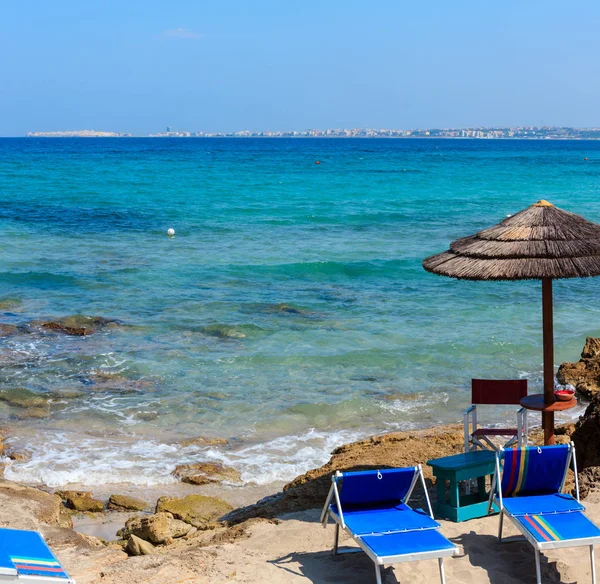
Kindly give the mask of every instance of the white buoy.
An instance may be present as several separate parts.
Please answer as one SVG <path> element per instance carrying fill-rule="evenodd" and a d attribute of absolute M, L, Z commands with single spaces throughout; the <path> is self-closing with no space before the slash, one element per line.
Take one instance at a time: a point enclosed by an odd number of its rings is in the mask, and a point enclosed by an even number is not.
<path fill-rule="evenodd" d="M 173 228 L 169 228 L 167 232 L 168 236 L 172 237 L 173 236 L 175 235 L 175 230 Z"/>

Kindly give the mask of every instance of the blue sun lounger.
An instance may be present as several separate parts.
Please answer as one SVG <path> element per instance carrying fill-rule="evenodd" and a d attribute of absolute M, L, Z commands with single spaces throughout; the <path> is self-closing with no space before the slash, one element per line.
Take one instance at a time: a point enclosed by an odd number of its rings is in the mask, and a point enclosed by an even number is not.
<path fill-rule="evenodd" d="M 510 449 L 499 451 L 496 456 L 496 467 L 490 499 L 490 509 L 493 501 L 500 510 L 500 520 L 498 538 L 502 542 L 503 519 L 506 515 L 534 548 L 535 553 L 537 584 L 541 584 L 540 552 L 547 550 L 583 546 L 589 546 L 591 563 L 592 583 L 596 584 L 594 557 L 594 545 L 600 543 L 600 529 L 584 515 L 584 507 L 580 502 L 574 444 Z M 569 467 L 572 461 L 574 469 L 576 498 L 562 492 Z M 499 470 L 503 458 L 503 471 Z"/>
<path fill-rule="evenodd" d="M 0 583 L 25 584 L 75 584 L 74 580 L 70 579 L 39 533 L 34 531 L 0 528 Z"/>
<path fill-rule="evenodd" d="M 381 565 L 428 559 L 439 559 L 440 580 L 444 584 L 443 558 L 457 554 L 458 548 L 438 532 L 440 526 L 434 519 L 420 466 L 405 468 L 338 473 L 332 476 L 332 485 L 321 516 L 321 523 L 326 527 L 329 517 L 335 521 L 334 554 L 338 553 L 339 534 L 340 528 L 346 531 L 361 548 L 347 551 L 364 551 L 375 564 L 376 584 L 381 584 Z M 419 509 L 413 510 L 407 503 L 419 478 L 424 491 L 428 508 L 428 514 Z"/>

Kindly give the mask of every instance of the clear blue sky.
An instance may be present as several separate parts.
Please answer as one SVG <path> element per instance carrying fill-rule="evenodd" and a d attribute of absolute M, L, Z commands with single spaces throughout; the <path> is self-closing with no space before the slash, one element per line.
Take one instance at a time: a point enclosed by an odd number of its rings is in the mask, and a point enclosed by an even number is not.
<path fill-rule="evenodd" d="M 143 133 L 161 130 L 167 125 L 192 131 L 227 131 L 241 129 L 296 129 L 337 127 L 442 127 L 532 124 L 600 126 L 600 47 L 597 27 L 600 22 L 600 3 L 594 1 L 534 0 L 209 0 L 0 0 L 0 135 L 22 135 L 28 131 L 84 128 Z"/>

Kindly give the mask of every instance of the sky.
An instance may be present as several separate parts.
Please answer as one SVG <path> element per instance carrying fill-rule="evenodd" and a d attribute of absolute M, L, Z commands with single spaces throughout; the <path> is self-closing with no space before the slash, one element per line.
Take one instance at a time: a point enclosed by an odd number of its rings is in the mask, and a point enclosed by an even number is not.
<path fill-rule="evenodd" d="M 451 0 L 142 0 L 0 0 L 0 136 L 18 136 L 30 131 L 85 129 L 139 133 L 163 131 L 166 126 L 191 131 L 279 130 L 340 127 L 423 128 L 504 125 L 545 125 L 600 126 L 600 3 L 592 0 Z"/>

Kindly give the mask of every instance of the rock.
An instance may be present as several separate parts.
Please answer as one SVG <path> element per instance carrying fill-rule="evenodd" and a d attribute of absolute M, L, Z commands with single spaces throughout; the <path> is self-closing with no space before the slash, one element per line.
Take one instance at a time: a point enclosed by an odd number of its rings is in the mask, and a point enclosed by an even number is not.
<path fill-rule="evenodd" d="M 196 485 L 201 485 L 226 481 L 231 482 L 240 482 L 241 478 L 238 471 L 230 467 L 225 466 L 219 463 L 212 463 L 207 462 L 203 463 L 197 463 L 177 466 L 172 474 L 183 482 Z"/>
<path fill-rule="evenodd" d="M 30 419 L 41 419 L 49 417 L 50 413 L 49 409 L 45 408 L 37 407 L 39 408 L 30 408 L 22 409 L 14 413 L 12 417 L 19 420 Z"/>
<path fill-rule="evenodd" d="M 27 408 L 43 408 L 48 406 L 48 398 L 44 395 L 32 391 L 25 388 L 18 387 L 16 388 L 6 389 L 0 390 L 0 401 L 3 401 L 14 407 Z"/>
<path fill-rule="evenodd" d="M 32 454 L 29 450 L 25 450 L 15 451 L 11 449 L 7 454 L 8 458 L 16 462 L 24 462 L 30 460 L 32 456 Z"/>
<path fill-rule="evenodd" d="M 600 393 L 595 394 L 583 415 L 577 423 L 571 438 L 575 444 L 576 448 L 578 467 L 580 471 L 590 467 L 595 467 L 600 466 Z"/>
<path fill-rule="evenodd" d="M 93 498 L 91 492 L 83 491 L 57 491 L 56 494 L 62 498 L 67 508 L 82 512 L 92 512 L 90 513 L 101 512 L 104 510 L 104 502 Z"/>
<path fill-rule="evenodd" d="M 22 301 L 20 298 L 12 297 L 6 297 L 0 300 L 0 311 L 8 312 L 9 311 L 14 311 L 22 306 Z"/>
<path fill-rule="evenodd" d="M 245 338 L 247 335 L 243 331 L 239 330 L 234 326 L 221 324 L 210 325 L 201 327 L 200 330 L 202 333 L 206 335 L 224 339 L 231 338 Z"/>
<path fill-rule="evenodd" d="M 94 332 L 83 327 L 75 327 L 67 326 L 55 321 L 51 321 L 49 322 L 45 322 L 41 324 L 41 327 L 45 329 L 63 333 L 68 335 L 77 336 L 85 336 L 90 334 Z"/>
<path fill-rule="evenodd" d="M 182 498 L 178 498 L 162 497 L 158 499 L 156 507 L 156 512 L 169 512 L 176 518 L 181 520 L 199 529 L 206 529 L 210 524 L 215 522 L 224 515 L 234 508 L 224 501 L 218 498 L 199 495 L 189 495 Z"/>
<path fill-rule="evenodd" d="M 578 477 L 579 481 L 580 494 L 581 498 L 586 498 L 590 492 L 596 490 L 600 485 L 600 466 L 592 466 L 594 467 L 589 467 L 580 472 Z"/>
<path fill-rule="evenodd" d="M 155 550 L 153 545 L 149 542 L 142 539 L 134 535 L 130 535 L 125 548 L 125 551 L 131 556 L 149 555 L 153 554 Z"/>
<path fill-rule="evenodd" d="M 19 334 L 19 330 L 17 326 L 8 324 L 0 323 L 0 336 L 3 337 L 13 336 L 17 334 Z"/>
<path fill-rule="evenodd" d="M 134 497 L 123 495 L 116 495 L 114 494 L 110 496 L 108 503 L 108 509 L 119 511 L 142 511 L 149 507 L 149 504 L 141 500 Z"/>
<path fill-rule="evenodd" d="M 118 373 L 95 371 L 80 379 L 85 384 L 87 389 L 98 391 L 116 391 L 122 393 L 136 393 L 140 391 L 147 391 L 154 386 L 154 381 L 147 379 L 130 379 Z"/>
<path fill-rule="evenodd" d="M 161 544 L 170 538 L 177 538 L 182 537 L 188 534 L 191 528 L 189 524 L 173 517 L 172 513 L 162 512 L 157 512 L 156 514 L 144 517 L 132 517 L 126 522 L 125 526 L 118 534 L 125 539 L 132 535 L 155 544 Z"/>
<path fill-rule="evenodd" d="M 38 323 L 39 322 L 31 323 L 40 326 L 44 329 L 75 336 L 87 336 L 99 330 L 104 330 L 108 328 L 112 328 L 119 326 L 119 322 L 115 320 L 97 316 L 74 315 L 55 320 Z"/>
<path fill-rule="evenodd" d="M 23 504 L 28 514 L 32 514 L 39 521 L 51 525 L 63 526 L 67 523 L 62 512 L 63 507 L 61 498 L 55 495 L 33 488 L 26 487 L 9 481 L 0 479 L 0 524 L 5 525 L 11 525 L 9 518 L 15 511 L 14 507 L 11 511 L 10 502 Z M 28 527 L 24 525 L 20 528 L 27 529 L 37 529 L 37 527 Z"/>
<path fill-rule="evenodd" d="M 581 354 L 581 359 L 575 363 L 566 362 L 560 365 L 557 374 L 557 380 L 562 384 L 570 384 L 574 385 L 577 391 L 584 396 L 590 398 L 600 390 L 600 338 L 587 337 L 585 345 Z"/>
<path fill-rule="evenodd" d="M 186 439 L 179 441 L 179 444 L 184 447 L 195 445 L 201 446 L 224 445 L 229 444 L 227 439 L 215 437 L 215 438 L 200 436 L 194 438 Z"/>
<path fill-rule="evenodd" d="M 231 525 L 257 517 L 271 519 L 279 515 L 314 508 L 321 507 L 331 486 L 331 476 L 336 470 L 343 471 L 404 467 L 422 464 L 426 481 L 431 482 L 431 468 L 426 465 L 427 460 L 460 453 L 464 451 L 464 439 L 461 426 L 446 427 L 386 434 L 339 447 L 333 451 L 330 461 L 322 467 L 307 472 L 286 485 L 283 492 L 266 498 L 253 505 L 236 509 L 222 519 Z M 423 505 L 424 501 L 416 500 L 416 506 Z"/>
<path fill-rule="evenodd" d="M 118 546 L 123 549 L 127 548 L 128 540 L 118 539 L 116 540 L 111 540 L 106 542 L 106 546 Z"/>

